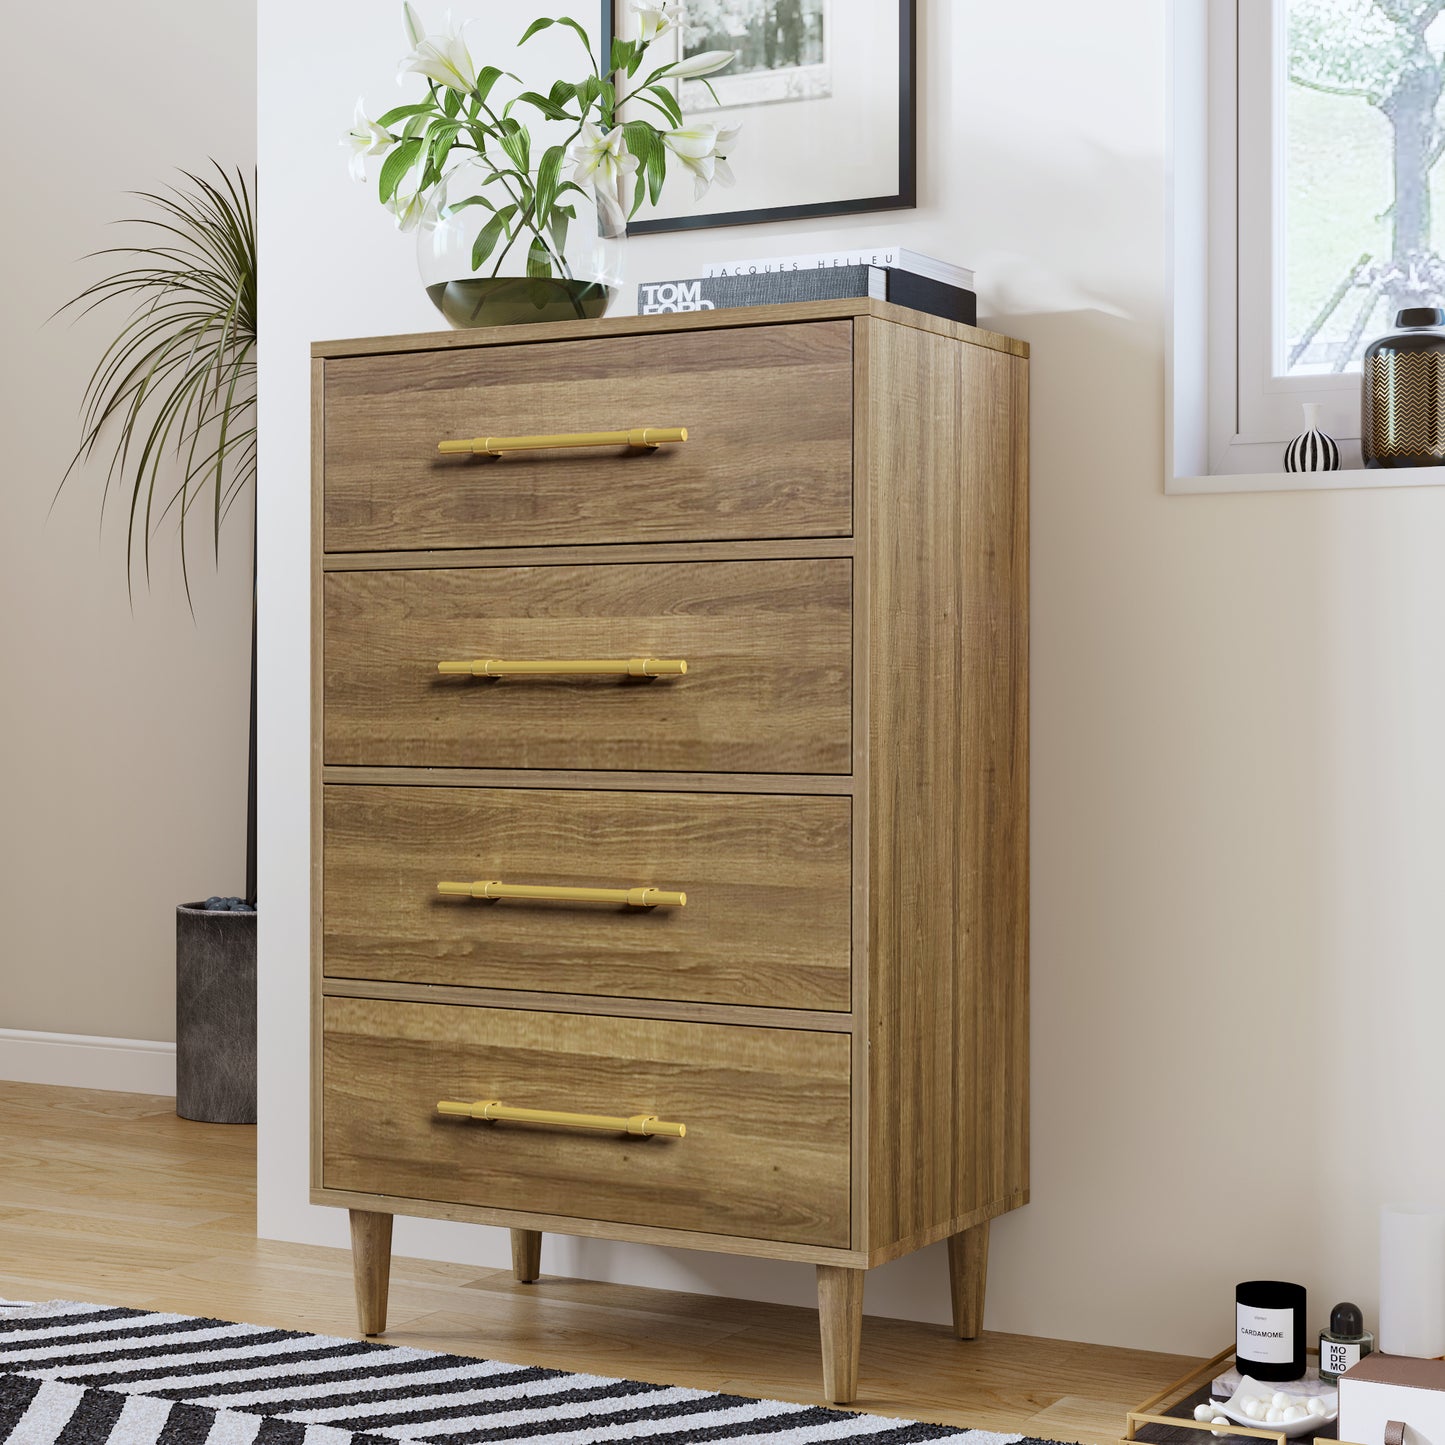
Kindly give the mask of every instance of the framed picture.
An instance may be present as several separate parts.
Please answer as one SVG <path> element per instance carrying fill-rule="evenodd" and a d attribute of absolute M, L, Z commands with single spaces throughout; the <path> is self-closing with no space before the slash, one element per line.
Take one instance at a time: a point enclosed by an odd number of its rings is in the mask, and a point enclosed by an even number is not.
<path fill-rule="evenodd" d="M 629 224 L 629 235 L 914 207 L 916 200 L 915 0 L 680 0 L 677 23 L 654 43 L 647 58 L 652 67 L 711 50 L 733 50 L 738 57 L 729 68 L 706 79 L 671 83 L 685 121 L 742 127 L 730 153 L 735 183 L 730 189 L 716 183 L 698 201 L 692 177 L 680 166 L 671 167 L 659 204 Z M 603 55 L 610 53 L 612 36 L 635 40 L 639 18 L 628 0 L 602 0 Z M 660 120 L 655 111 L 635 100 L 620 105 L 619 118 Z"/>

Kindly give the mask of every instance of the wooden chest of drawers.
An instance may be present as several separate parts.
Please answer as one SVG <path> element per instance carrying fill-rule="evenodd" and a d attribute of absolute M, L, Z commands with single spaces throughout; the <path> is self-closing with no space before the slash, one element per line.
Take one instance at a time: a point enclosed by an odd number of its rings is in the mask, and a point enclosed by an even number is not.
<path fill-rule="evenodd" d="M 864 1271 L 947 1238 L 958 1336 L 981 1328 L 989 1219 L 1027 1201 L 1027 350 L 1022 344 L 869 300 L 325 344 L 314 348 L 313 1201 L 350 1208 L 362 1329 L 383 1330 L 392 1215 L 412 1214 L 509 1226 L 518 1278 L 537 1279 L 543 1230 L 669 1244 L 811 1263 L 818 1269 L 826 1394 L 844 1402 L 855 1392 Z M 663 445 L 597 444 L 584 434 L 686 428 Z"/>

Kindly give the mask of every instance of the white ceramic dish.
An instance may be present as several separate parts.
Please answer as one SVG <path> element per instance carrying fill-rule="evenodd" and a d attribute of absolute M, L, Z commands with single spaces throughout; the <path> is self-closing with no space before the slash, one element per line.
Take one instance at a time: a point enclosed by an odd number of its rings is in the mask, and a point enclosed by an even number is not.
<path fill-rule="evenodd" d="M 1338 1394 L 1336 1390 L 1320 1391 L 1319 1396 L 1329 1405 L 1328 1413 L 1321 1415 L 1309 1413 L 1302 1419 L 1290 1422 L 1268 1423 L 1264 1418 L 1254 1418 L 1245 1413 L 1243 1406 L 1246 1401 L 1252 1399 L 1269 1400 L 1278 1389 L 1287 1394 L 1304 1394 L 1246 1377 L 1229 1400 L 1215 1403 L 1218 1413 L 1238 1424 L 1248 1428 L 1280 1433 L 1291 1439 L 1316 1434 L 1336 1421 L 1338 1417 Z"/>

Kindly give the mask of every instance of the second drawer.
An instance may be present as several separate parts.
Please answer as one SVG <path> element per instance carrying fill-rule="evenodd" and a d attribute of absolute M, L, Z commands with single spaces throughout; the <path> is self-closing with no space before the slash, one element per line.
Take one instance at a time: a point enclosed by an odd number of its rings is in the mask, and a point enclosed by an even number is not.
<path fill-rule="evenodd" d="M 837 774 L 851 771 L 852 563 L 846 558 L 330 572 L 324 585 L 325 763 L 344 765 Z M 687 663 L 686 675 L 649 677 L 553 675 L 482 677 L 438 674 L 438 663 L 602 661 L 638 658 Z"/>
<path fill-rule="evenodd" d="M 843 1011 L 850 1009 L 851 801 L 845 797 L 328 785 L 324 794 L 323 959 L 329 977 Z M 686 894 L 683 908 L 524 899 L 483 900 L 437 894 L 437 883 L 494 881 L 527 886 L 652 887 Z"/>

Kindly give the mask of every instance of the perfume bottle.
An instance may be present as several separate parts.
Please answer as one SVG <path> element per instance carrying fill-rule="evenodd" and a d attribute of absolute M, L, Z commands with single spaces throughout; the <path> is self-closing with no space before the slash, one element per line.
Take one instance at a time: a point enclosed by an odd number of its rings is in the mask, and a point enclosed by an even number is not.
<path fill-rule="evenodd" d="M 1319 1342 L 1320 1361 L 1319 1372 L 1323 1380 L 1333 1383 L 1348 1369 L 1374 1351 L 1374 1335 L 1364 1329 L 1362 1313 L 1354 1303 L 1343 1302 L 1336 1305 L 1332 1311 L 1328 1328 L 1320 1331 Z"/>

